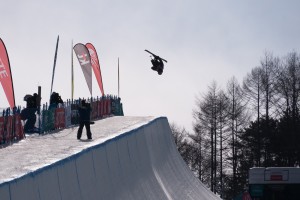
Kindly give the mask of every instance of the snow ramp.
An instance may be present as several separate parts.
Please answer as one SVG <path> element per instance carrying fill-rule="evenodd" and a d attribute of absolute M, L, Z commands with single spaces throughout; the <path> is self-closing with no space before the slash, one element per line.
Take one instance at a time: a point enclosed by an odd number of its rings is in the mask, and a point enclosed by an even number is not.
<path fill-rule="evenodd" d="M 96 199 L 111 200 L 141 200 L 148 199 L 153 200 L 168 199 L 189 200 L 187 199 L 208 200 L 219 199 L 196 178 L 182 159 L 176 148 L 167 118 L 163 117 L 114 117 L 97 121 L 91 127 L 93 137 L 92 141 L 76 139 L 77 127 L 62 130 L 56 133 L 43 135 L 32 135 L 21 141 L 0 149 L 1 154 L 0 169 L 0 200 L 91 200 Z M 84 130 L 83 138 L 87 137 Z"/>

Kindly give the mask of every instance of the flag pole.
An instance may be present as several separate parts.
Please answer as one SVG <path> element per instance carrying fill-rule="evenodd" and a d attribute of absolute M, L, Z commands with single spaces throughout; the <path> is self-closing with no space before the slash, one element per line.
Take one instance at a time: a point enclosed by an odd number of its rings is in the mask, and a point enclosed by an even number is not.
<path fill-rule="evenodd" d="M 71 102 L 73 102 L 74 92 L 74 75 L 73 60 L 73 40 L 72 40 L 71 55 Z"/>
<path fill-rule="evenodd" d="M 58 48 L 59 38 L 59 34 L 57 38 L 56 49 L 54 59 L 53 71 L 52 76 L 51 88 L 50 95 L 50 99 L 51 97 L 53 86 L 54 76 L 56 63 L 57 55 Z"/>
<path fill-rule="evenodd" d="M 118 97 L 120 97 L 120 81 L 119 68 L 119 56 L 118 58 Z"/>

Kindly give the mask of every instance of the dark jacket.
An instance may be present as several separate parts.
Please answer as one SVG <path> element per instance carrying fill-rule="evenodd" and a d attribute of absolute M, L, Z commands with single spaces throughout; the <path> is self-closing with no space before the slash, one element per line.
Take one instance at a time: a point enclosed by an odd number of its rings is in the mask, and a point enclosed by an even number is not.
<path fill-rule="evenodd" d="M 78 107 L 79 117 L 79 121 L 82 122 L 86 122 L 90 121 L 91 108 L 89 104 L 83 104 L 83 105 Z"/>

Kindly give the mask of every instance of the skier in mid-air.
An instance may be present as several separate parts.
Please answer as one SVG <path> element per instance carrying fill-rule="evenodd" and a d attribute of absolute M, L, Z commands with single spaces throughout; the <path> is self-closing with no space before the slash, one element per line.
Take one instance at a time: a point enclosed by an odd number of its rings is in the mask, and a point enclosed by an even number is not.
<path fill-rule="evenodd" d="M 147 50 L 144 50 L 149 53 L 154 57 L 152 59 L 151 57 L 151 62 L 153 66 L 151 68 L 152 70 L 157 71 L 160 76 L 163 72 L 164 66 L 163 60 L 164 62 L 168 62 L 166 60 L 158 56 Z"/>

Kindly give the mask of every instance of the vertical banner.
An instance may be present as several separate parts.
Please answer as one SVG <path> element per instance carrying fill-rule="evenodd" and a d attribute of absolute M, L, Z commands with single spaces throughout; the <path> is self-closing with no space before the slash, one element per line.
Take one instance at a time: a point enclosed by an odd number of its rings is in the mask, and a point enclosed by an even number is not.
<path fill-rule="evenodd" d="M 55 129 L 63 128 L 67 127 L 65 125 L 65 109 L 63 108 L 56 108 L 55 110 L 54 121 L 55 119 L 54 124 Z"/>
<path fill-rule="evenodd" d="M 102 78 L 101 74 L 100 65 L 97 53 L 95 48 L 91 43 L 87 43 L 86 46 L 87 47 L 91 57 L 92 67 L 97 81 L 101 92 L 102 96 L 104 96 L 104 91 Z"/>
<path fill-rule="evenodd" d="M 91 58 L 88 50 L 86 46 L 80 43 L 77 44 L 73 47 L 75 48 L 73 48 L 75 52 L 79 62 L 84 75 L 90 92 L 90 93 L 92 97 L 92 69 Z"/>
<path fill-rule="evenodd" d="M 13 83 L 12 77 L 9 60 L 6 48 L 3 42 L 0 37 L 0 81 L 1 83 L 7 99 L 11 108 L 15 107 L 15 101 Z"/>
<path fill-rule="evenodd" d="M 53 86 L 54 78 L 56 63 L 57 57 L 58 45 L 59 41 L 59 37 L 58 35 L 57 40 L 56 47 L 54 59 L 53 71 L 52 76 L 51 89 L 50 93 L 50 97 L 51 97 Z"/>

